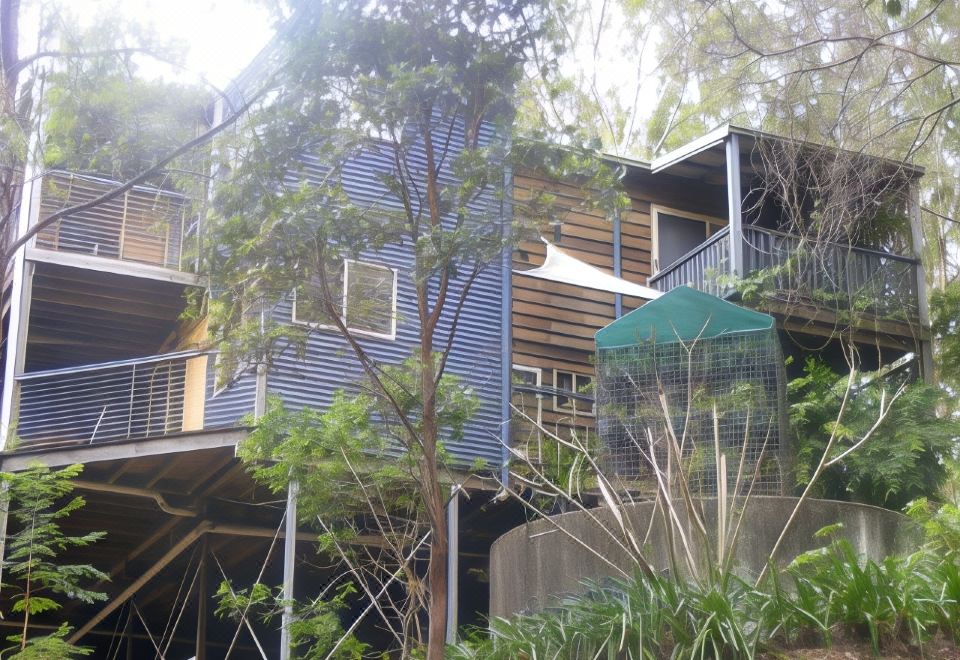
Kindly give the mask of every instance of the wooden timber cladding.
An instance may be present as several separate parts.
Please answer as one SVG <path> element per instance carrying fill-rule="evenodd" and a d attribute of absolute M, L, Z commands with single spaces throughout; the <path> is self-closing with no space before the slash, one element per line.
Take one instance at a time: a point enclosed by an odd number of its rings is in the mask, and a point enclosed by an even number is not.
<path fill-rule="evenodd" d="M 540 385 L 546 388 L 563 386 L 554 379 L 557 371 L 583 375 L 593 380 L 594 333 L 615 319 L 615 296 L 610 293 L 525 276 L 514 272 L 512 289 L 513 364 L 540 370 Z M 694 181 L 632 168 L 624 182 L 624 191 L 631 200 L 628 208 L 621 210 L 621 278 L 644 286 L 652 272 L 651 204 L 721 217 L 726 217 L 725 194 L 722 188 Z M 539 226 L 539 234 L 572 256 L 612 274 L 614 270 L 614 223 L 602 210 L 591 208 L 586 202 L 589 192 L 577 185 L 548 179 L 529 170 L 515 173 L 513 184 L 515 200 L 529 200 L 534 191 L 547 191 L 556 197 L 555 213 L 551 223 Z M 571 426 L 593 428 L 593 416 L 555 409 L 552 395 L 540 398 L 540 414 L 544 427 L 561 432 Z M 532 237 L 521 242 L 513 256 L 514 271 L 541 266 L 545 258 L 545 244 Z M 626 313 L 643 304 L 643 300 L 624 297 L 621 312 Z M 523 407 L 531 417 L 531 395 L 514 396 L 514 404 Z M 517 439 L 529 432 L 518 429 Z"/>

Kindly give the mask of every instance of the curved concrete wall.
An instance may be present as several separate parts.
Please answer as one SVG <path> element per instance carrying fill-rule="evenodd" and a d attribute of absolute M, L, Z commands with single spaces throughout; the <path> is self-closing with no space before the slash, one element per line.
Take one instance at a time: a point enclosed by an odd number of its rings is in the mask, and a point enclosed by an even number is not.
<path fill-rule="evenodd" d="M 500 537 L 491 547 L 490 568 L 491 590 L 490 615 L 498 618 L 540 609 L 558 595 L 584 591 L 583 581 L 623 575 L 585 548 L 584 544 L 595 550 L 607 560 L 631 574 L 634 566 L 623 549 L 601 526 L 617 529 L 609 508 L 596 508 L 587 513 L 577 512 L 557 515 L 520 526 Z M 842 533 L 862 555 L 876 559 L 915 548 L 920 536 L 917 527 L 901 514 L 872 506 L 827 500 L 807 500 L 779 552 L 781 563 L 786 563 L 802 552 L 825 545 L 823 540 L 814 538 L 814 533 L 826 525 L 843 523 Z M 797 501 L 794 497 L 757 496 L 750 499 L 743 518 L 736 555 L 737 571 L 742 575 L 756 575 L 766 562 L 774 543 Z M 624 512 L 641 541 L 650 529 L 645 556 L 658 570 L 668 568 L 667 548 L 659 512 L 650 526 L 653 502 L 642 502 L 624 507 Z M 711 537 L 716 537 L 716 499 L 704 499 L 703 504 Z"/>

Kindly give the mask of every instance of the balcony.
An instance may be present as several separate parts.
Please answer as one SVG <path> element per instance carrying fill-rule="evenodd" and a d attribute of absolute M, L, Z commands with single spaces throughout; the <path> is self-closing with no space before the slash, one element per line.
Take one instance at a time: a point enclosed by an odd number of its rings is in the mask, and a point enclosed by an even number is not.
<path fill-rule="evenodd" d="M 182 195 L 157 188 L 137 187 L 97 206 L 63 218 L 38 233 L 35 246 L 40 249 L 85 255 L 187 272 L 193 270 L 188 259 L 184 259 L 185 215 L 186 200 Z M 116 182 L 66 172 L 54 171 L 45 174 L 41 182 L 38 215 L 34 215 L 34 223 L 63 208 L 90 202 L 116 186 Z"/>
<path fill-rule="evenodd" d="M 885 324 L 884 330 L 900 336 L 916 336 L 921 320 L 919 286 L 920 268 L 916 259 L 869 249 L 835 244 L 813 246 L 796 236 L 753 226 L 744 226 L 742 230 L 743 271 L 749 275 L 764 271 L 767 275 L 761 282 L 764 304 L 772 312 L 826 322 L 839 323 L 849 319 Z M 736 292 L 730 277 L 732 253 L 729 226 L 649 279 L 649 284 L 663 292 L 684 284 L 721 297 L 728 297 Z"/>
<path fill-rule="evenodd" d="M 20 392 L 17 434 L 21 446 L 31 448 L 96 443 L 127 439 L 140 440 L 202 429 L 206 378 L 206 353 L 190 351 L 129 360 L 27 373 L 16 377 Z"/>

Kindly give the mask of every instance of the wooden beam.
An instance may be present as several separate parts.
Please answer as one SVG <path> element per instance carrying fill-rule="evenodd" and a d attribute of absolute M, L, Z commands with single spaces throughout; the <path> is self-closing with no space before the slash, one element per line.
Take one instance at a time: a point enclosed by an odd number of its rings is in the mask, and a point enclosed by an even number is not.
<path fill-rule="evenodd" d="M 174 455 L 167 459 L 163 467 L 155 472 L 143 485 L 144 488 L 152 488 L 160 481 L 168 475 L 174 470 L 178 468 L 180 464 L 180 460 L 184 455 Z"/>
<path fill-rule="evenodd" d="M 133 464 L 133 461 L 126 461 L 121 464 L 121 466 L 115 470 L 107 477 L 106 482 L 109 483 L 116 483 L 119 478 L 128 471 Z"/>
<path fill-rule="evenodd" d="M 272 538 L 277 534 L 277 530 L 266 527 L 262 527 L 213 521 L 211 528 L 206 532 L 212 534 L 262 538 Z M 369 535 L 361 535 L 353 538 L 346 544 L 376 547 L 386 547 L 385 541 L 378 535 L 373 534 Z M 296 542 L 316 542 L 319 535 L 309 532 L 296 532 Z M 280 530 L 279 538 L 286 538 L 286 531 Z"/>
<path fill-rule="evenodd" d="M 182 520 L 178 518 L 171 518 L 159 527 L 149 536 L 142 542 L 127 554 L 124 559 L 114 565 L 109 572 L 109 576 L 111 580 L 119 575 L 129 564 L 132 561 L 144 553 L 169 534 Z M 107 581 L 100 581 L 90 590 L 95 591 L 104 585 Z"/>
<path fill-rule="evenodd" d="M 52 468 L 79 463 L 87 464 L 102 461 L 120 460 L 148 456 L 166 455 L 208 449 L 235 447 L 248 433 L 247 429 L 231 429 L 204 431 L 164 436 L 160 438 L 145 440 L 125 440 L 116 442 L 33 450 L 26 448 L 2 456 L 0 466 L 5 471 L 14 472 L 26 469 L 31 463 L 38 462 Z"/>
<path fill-rule="evenodd" d="M 75 644 L 138 591 L 163 569 L 178 557 L 213 525 L 208 521 L 201 521 L 140 576 L 113 599 L 106 604 L 102 609 L 67 639 L 68 643 Z"/>
<path fill-rule="evenodd" d="M 203 496 L 209 495 L 215 491 L 233 476 L 234 471 L 240 465 L 235 456 L 231 455 L 221 461 L 220 464 L 214 467 L 210 471 L 210 476 L 203 482 L 194 487 L 187 490 L 186 495 L 192 495 L 196 490 Z"/>
<path fill-rule="evenodd" d="M 196 275 L 161 267 L 100 257 L 30 247 L 26 249 L 26 260 L 82 268 L 92 270 L 193 286 L 203 286 L 200 278 Z"/>

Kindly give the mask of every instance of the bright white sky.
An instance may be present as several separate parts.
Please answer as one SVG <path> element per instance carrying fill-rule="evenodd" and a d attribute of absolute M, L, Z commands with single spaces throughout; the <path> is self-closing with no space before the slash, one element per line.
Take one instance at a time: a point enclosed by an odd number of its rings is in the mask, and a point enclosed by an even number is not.
<path fill-rule="evenodd" d="M 247 65 L 268 41 L 273 32 L 271 18 L 263 7 L 247 0 L 126 0 L 119 6 L 124 14 L 156 29 L 157 33 L 182 40 L 188 45 L 187 60 L 188 68 L 201 73 L 217 86 L 224 86 Z M 110 5 L 100 0 L 80 0 L 95 5 Z"/>
<path fill-rule="evenodd" d="M 219 87 L 225 86 L 259 51 L 267 42 L 272 34 L 272 19 L 261 5 L 249 0 L 70 0 L 62 4 L 82 20 L 91 20 L 93 16 L 113 13 L 153 29 L 159 36 L 176 39 L 188 47 L 186 62 L 189 69 L 205 77 L 213 84 Z M 31 30 L 29 25 L 34 22 L 25 17 L 22 33 L 25 42 L 23 52 L 30 52 L 35 28 Z M 143 61 L 143 72 L 149 75 L 154 70 Z M 169 77 L 169 68 L 156 73 Z"/>
<path fill-rule="evenodd" d="M 183 44 L 188 72 L 177 72 L 146 57 L 138 58 L 141 74 L 150 77 L 176 78 L 186 82 L 201 83 L 203 78 L 221 90 L 244 68 L 269 40 L 273 32 L 273 20 L 266 8 L 255 0 L 52 0 L 88 26 L 100 15 L 115 16 L 124 23 L 134 22 L 154 32 L 162 39 L 171 39 Z M 567 65 L 579 69 L 587 75 L 586 85 L 594 75 L 595 90 L 605 106 L 616 99 L 626 108 L 634 108 L 634 130 L 638 129 L 655 104 L 657 97 L 656 81 L 652 73 L 657 66 L 649 45 L 639 58 L 633 47 L 641 35 L 634 34 L 626 24 L 616 5 L 605 5 L 604 0 L 580 0 L 582 29 L 576 36 L 577 44 Z M 24 14 L 21 28 L 22 52 L 29 53 L 36 49 L 36 11 L 44 4 L 41 0 L 24 1 Z M 593 46 L 598 19 L 602 14 L 605 18 L 605 35 L 595 61 Z M 609 145 L 617 154 L 630 155 L 636 134 L 628 129 L 625 144 Z"/>

